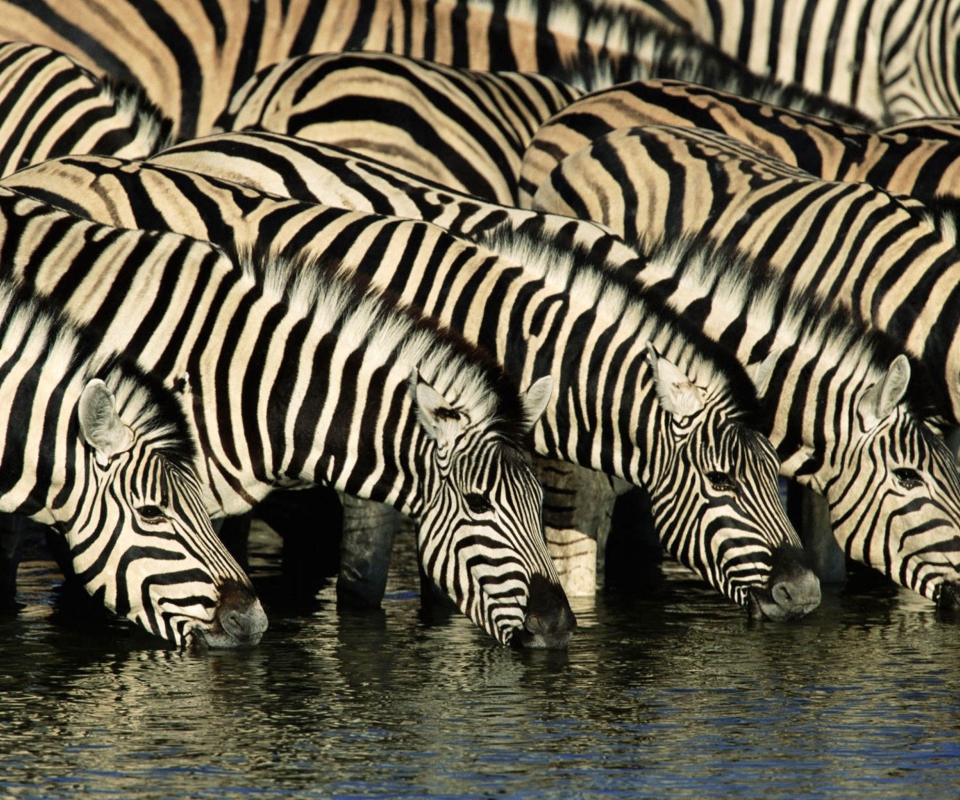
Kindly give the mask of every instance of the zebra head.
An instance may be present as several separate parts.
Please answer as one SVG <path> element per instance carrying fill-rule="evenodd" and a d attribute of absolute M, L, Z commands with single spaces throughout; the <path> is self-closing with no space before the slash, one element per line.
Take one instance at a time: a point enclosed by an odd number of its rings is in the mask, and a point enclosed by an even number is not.
<path fill-rule="evenodd" d="M 576 623 L 548 552 L 541 518 L 542 487 L 523 449 L 495 423 L 470 419 L 467 413 L 449 402 L 415 370 L 409 382 L 417 419 L 430 443 L 432 466 L 435 477 L 418 518 L 418 547 L 424 571 L 472 621 L 504 644 L 537 648 L 562 648 L 568 645 Z M 534 382 L 522 396 L 524 430 L 529 430 L 545 410 L 552 388 L 552 378 L 546 377 Z"/>
<path fill-rule="evenodd" d="M 817 608 L 821 598 L 819 581 L 808 564 L 800 539 L 787 518 L 778 490 L 779 458 L 771 443 L 761 434 L 737 421 L 737 410 L 726 393 L 696 386 L 680 368 L 659 354 L 652 344 L 647 345 L 663 421 L 654 473 L 647 483 L 662 542 L 669 553 L 749 611 L 751 617 L 784 620 L 800 617 Z"/>
<path fill-rule="evenodd" d="M 947 608 L 960 608 L 960 483 L 955 458 L 942 439 L 933 433 L 910 412 L 906 399 L 912 371 L 907 356 L 899 354 L 876 382 L 857 389 L 858 396 L 854 398 L 851 443 L 847 449 L 834 448 L 842 463 L 830 465 L 831 478 L 818 487 L 827 499 L 834 535 L 846 555 L 876 568 L 896 582 Z"/>
<path fill-rule="evenodd" d="M 117 397 L 102 379 L 92 379 L 84 386 L 76 411 L 84 451 L 82 455 L 86 481 L 72 518 L 56 522 L 66 536 L 76 574 L 89 593 L 100 596 L 106 607 L 157 635 L 180 645 L 190 642 L 198 646 L 227 647 L 257 644 L 268 622 L 249 581 L 215 534 L 202 501 L 201 487 L 192 466 L 193 450 L 181 427 L 158 420 L 150 395 L 132 381 L 117 381 Z"/>

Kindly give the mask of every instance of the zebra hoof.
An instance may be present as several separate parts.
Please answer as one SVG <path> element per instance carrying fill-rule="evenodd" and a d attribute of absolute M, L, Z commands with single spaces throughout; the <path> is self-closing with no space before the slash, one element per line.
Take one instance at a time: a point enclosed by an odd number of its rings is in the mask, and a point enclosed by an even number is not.
<path fill-rule="evenodd" d="M 515 631 L 511 641 L 514 646 L 533 649 L 564 649 L 568 647 L 577 622 L 562 588 L 540 575 L 534 575 L 530 581 L 527 611 L 523 626 Z"/>

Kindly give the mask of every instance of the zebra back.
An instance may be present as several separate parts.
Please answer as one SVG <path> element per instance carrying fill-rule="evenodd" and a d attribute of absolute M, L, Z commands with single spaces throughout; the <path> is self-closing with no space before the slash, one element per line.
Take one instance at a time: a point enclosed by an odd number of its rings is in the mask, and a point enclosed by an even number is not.
<path fill-rule="evenodd" d="M 736 602 L 774 617 L 810 611 L 808 600 L 783 605 L 773 597 L 779 549 L 798 547 L 799 540 L 787 521 L 777 492 L 775 456 L 765 439 L 746 427 L 755 400 L 751 383 L 740 365 L 669 313 L 626 292 L 627 285 L 611 271 L 586 265 L 588 255 L 548 236 L 500 233 L 488 249 L 459 239 L 429 223 L 375 216 L 258 194 L 241 186 L 151 164 L 127 165 L 112 159 L 65 158 L 19 174 L 18 186 L 58 204 L 84 210 L 130 227 L 173 227 L 231 242 L 266 241 L 282 253 L 323 253 L 343 268 L 354 270 L 492 352 L 510 373 L 524 380 L 548 371 L 557 387 L 534 433 L 536 451 L 612 474 L 649 488 L 656 518 L 673 553 Z"/>
<path fill-rule="evenodd" d="M 735 60 L 696 36 L 664 26 L 647 16 L 594 7 L 581 0 L 526 0 L 508 3 L 490 0 L 396 3 L 385 0 L 355 0 L 338 4 L 319 0 L 291 4 L 276 0 L 216 0 L 199 7 L 179 4 L 163 7 L 126 0 L 111 3 L 109 15 L 92 0 L 50 0 L 39 10 L 28 0 L 4 0 L 0 5 L 0 38 L 43 44 L 64 52 L 95 72 L 140 85 L 173 122 L 179 140 L 206 134 L 234 92 L 258 70 L 292 56 L 352 50 L 383 51 L 470 69 L 538 72 L 587 89 L 635 78 L 660 77 L 688 80 L 771 101 L 779 97 L 784 105 L 868 125 L 871 120 L 840 105 L 751 73 Z M 605 65 L 600 70 L 590 66 L 596 59 Z"/>
<path fill-rule="evenodd" d="M 557 113 L 537 131 L 523 156 L 519 185 L 520 204 L 526 206 L 549 173 L 567 156 L 590 144 L 594 139 L 618 129 L 652 125 L 699 128 L 719 132 L 823 179 L 870 183 L 896 193 L 909 194 L 922 199 L 958 194 L 960 183 L 960 143 L 944 133 L 916 126 L 885 130 L 875 133 L 694 84 L 675 81 L 634 81 L 585 95 Z"/>
<path fill-rule="evenodd" d="M 541 75 L 510 72 L 480 72 L 453 68 L 388 54 L 347 53 L 296 57 L 260 71 L 239 89 L 214 125 L 215 130 L 228 131 L 251 129 L 272 131 L 343 147 L 365 155 L 389 154 L 391 162 L 412 172 L 429 175 L 440 183 L 507 204 L 516 202 L 516 181 L 523 152 L 539 126 L 581 93 L 560 82 Z"/>
<path fill-rule="evenodd" d="M 669 9 L 670 20 L 722 49 L 754 72 L 794 84 L 858 109 L 874 119 L 892 122 L 924 116 L 955 116 L 960 110 L 960 89 L 955 78 L 958 58 L 958 5 L 956 0 L 908 0 L 891 4 L 857 0 L 840 3 L 820 0 L 782 0 L 773 4 L 752 0 L 636 0 L 629 5 L 642 9 Z"/>
<path fill-rule="evenodd" d="M 711 258 L 712 242 L 678 236 L 655 247 L 645 242 L 640 255 L 620 241 L 579 220 L 500 207 L 441 189 L 342 151 L 275 135 L 251 133 L 212 137 L 181 145 L 154 158 L 153 162 L 246 180 L 251 186 L 359 207 L 402 210 L 407 215 L 417 213 L 476 236 L 508 224 L 531 235 L 585 243 L 596 256 L 595 264 L 620 271 L 669 303 L 725 347 L 732 347 L 757 380 L 765 373 L 764 421 L 783 458 L 781 473 L 833 497 L 832 518 L 836 538 L 847 553 L 931 598 L 940 596 L 942 582 L 950 580 L 950 570 L 923 552 L 928 545 L 949 550 L 957 523 L 958 488 L 950 470 L 944 475 L 942 444 L 932 441 L 909 408 L 925 411 L 927 398 L 914 396 L 891 411 L 882 431 L 873 431 L 867 448 L 861 435 L 843 422 L 856 417 L 861 397 L 896 373 L 890 371 L 901 352 L 891 341 L 793 288 L 769 268 L 724 249 Z M 892 472 L 867 469 L 851 455 L 859 451 L 877 454 L 926 476 L 929 485 L 937 485 L 945 499 L 913 511 L 913 497 L 898 497 Z M 636 173 L 611 164 L 589 167 L 584 182 L 597 189 L 597 207 L 616 208 L 615 198 L 646 195 L 633 181 L 657 174 L 644 162 Z M 856 524 L 878 513 L 887 523 L 883 534 L 865 538 Z M 567 214 L 592 210 L 588 203 L 562 207 Z M 823 396 L 832 397 L 834 415 L 824 415 Z M 714 284 L 729 272 L 720 298 Z M 918 544 L 908 558 L 903 542 Z M 870 505 L 883 497 L 882 512 Z M 675 286 L 678 273 L 686 279 L 682 287 Z M 690 192 L 695 205 L 701 196 Z"/>
<path fill-rule="evenodd" d="M 100 80 L 68 57 L 46 47 L 18 42 L 0 43 L 0 175 L 6 175 L 24 166 L 68 153 L 96 153 L 131 158 L 144 158 L 170 144 L 170 122 L 135 88 L 121 86 L 109 80 Z"/>
<path fill-rule="evenodd" d="M 496 363 L 454 334 L 345 278 L 335 262 L 286 259 L 239 244 L 239 265 L 210 244 L 173 234 L 110 228 L 4 190 L 0 257 L 12 272 L 75 319 L 83 319 L 166 382 L 178 384 L 201 450 L 200 469 L 209 508 L 223 514 L 244 512 L 276 486 L 294 487 L 323 482 L 352 494 L 392 504 L 419 523 L 419 551 L 425 571 L 473 621 L 500 641 L 536 646 L 566 646 L 575 623 L 545 546 L 540 518 L 541 491 L 521 444 L 548 401 L 551 381 L 538 381 L 521 394 Z"/>
<path fill-rule="evenodd" d="M 177 397 L 114 350 L 100 345 L 96 333 L 76 327 L 7 277 L 0 284 L 0 423 L 6 433 L 0 447 L 0 511 L 24 513 L 51 526 L 66 539 L 75 573 L 83 586 L 109 609 L 172 643 L 228 647 L 259 642 L 267 621 L 249 581 L 214 533 L 204 508 L 195 463 L 195 446 Z"/>
<path fill-rule="evenodd" d="M 671 239 L 684 232 L 704 231 L 716 240 L 734 243 L 746 252 L 768 261 L 794 285 L 848 305 L 859 319 L 887 333 L 924 364 L 932 381 L 931 398 L 952 421 L 960 420 L 960 333 L 956 327 L 960 314 L 960 261 L 953 215 L 939 216 L 918 201 L 896 196 L 866 184 L 824 181 L 799 171 L 788 174 L 779 164 L 714 132 L 654 127 L 621 130 L 603 137 L 566 159 L 536 194 L 534 206 L 597 220 L 625 233 L 628 238 L 663 235 Z M 617 202 L 607 202 L 617 187 Z"/>

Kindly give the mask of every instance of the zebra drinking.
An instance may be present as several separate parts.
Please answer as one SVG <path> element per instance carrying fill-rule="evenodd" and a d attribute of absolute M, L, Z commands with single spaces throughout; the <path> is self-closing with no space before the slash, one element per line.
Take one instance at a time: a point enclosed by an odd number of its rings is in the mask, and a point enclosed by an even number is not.
<path fill-rule="evenodd" d="M 90 594 L 100 597 L 107 608 L 172 643 L 227 647 L 258 643 L 268 623 L 250 583 L 214 533 L 205 510 L 195 464 L 196 448 L 177 396 L 125 358 L 95 345 L 96 333 L 75 326 L 6 277 L 0 284 L 0 423 L 6 432 L 0 452 L 0 511 L 25 514 L 48 525 L 65 538 L 77 578 Z"/>
<path fill-rule="evenodd" d="M 1 194 L 0 260 L 7 270 L 131 355 L 158 377 L 178 386 L 200 448 L 199 464 L 207 509 L 216 516 L 244 513 L 275 487 L 297 488 L 323 482 L 347 492 L 394 505 L 419 523 L 418 544 L 422 567 L 470 619 L 501 642 L 534 647 L 565 647 L 576 624 L 545 547 L 540 516 L 541 488 L 520 444 L 549 401 L 552 380 L 542 377 L 521 393 L 497 365 L 457 336 L 345 278 L 337 264 L 275 257 L 260 248 L 233 260 L 208 243 L 175 234 L 113 228 L 85 220 L 5 190 Z"/>
<path fill-rule="evenodd" d="M 285 252 L 319 252 L 362 274 L 487 348 L 513 374 L 525 377 L 549 370 L 557 390 L 534 432 L 535 450 L 643 485 L 651 492 L 655 518 L 672 553 L 753 615 L 780 619 L 805 614 L 819 603 L 819 585 L 804 562 L 797 537 L 787 521 L 777 490 L 777 462 L 768 442 L 747 426 L 755 399 L 751 382 L 739 364 L 670 314 L 590 260 L 604 255 L 572 252 L 562 234 L 531 237 L 522 231 L 501 236 L 492 251 L 459 239 L 432 225 L 270 197 L 234 184 L 150 164 L 126 164 L 115 159 L 71 158 L 50 162 L 18 180 L 18 187 L 50 201 L 129 228 L 174 228 L 235 243 L 268 242 Z"/>

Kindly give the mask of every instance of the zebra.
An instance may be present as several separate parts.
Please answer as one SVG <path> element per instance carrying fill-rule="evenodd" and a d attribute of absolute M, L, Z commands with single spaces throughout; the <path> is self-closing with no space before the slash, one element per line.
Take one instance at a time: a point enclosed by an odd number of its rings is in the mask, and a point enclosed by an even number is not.
<path fill-rule="evenodd" d="M 950 423 L 960 422 L 960 336 L 957 331 L 960 254 L 956 240 L 956 216 L 949 203 L 930 205 L 865 184 L 823 181 L 712 131 L 654 126 L 620 130 L 602 137 L 564 161 L 538 191 L 533 205 L 556 211 L 562 207 L 625 231 L 629 240 L 639 235 L 672 237 L 686 231 L 700 230 L 766 260 L 795 285 L 844 302 L 860 320 L 887 332 L 926 365 L 931 383 L 928 390 Z M 619 192 L 616 203 L 609 202 L 613 191 Z"/>
<path fill-rule="evenodd" d="M 46 47 L 19 42 L 0 43 L 0 108 L 3 112 L 0 128 L 0 175 L 6 175 L 20 168 L 49 158 L 72 153 L 98 153 L 128 158 L 144 158 L 171 144 L 171 122 L 163 117 L 138 89 L 99 79 L 68 57 Z"/>
<path fill-rule="evenodd" d="M 780 0 L 774 3 L 741 0 L 633 0 L 624 4 L 633 12 L 648 13 L 655 17 L 667 11 L 671 23 L 683 26 L 691 33 L 717 46 L 754 72 L 801 87 L 853 107 L 886 124 L 923 116 L 957 116 L 960 112 L 960 88 L 957 81 L 960 5 L 954 0 L 900 0 L 892 4 L 863 0 L 819 2 L 815 0 Z"/>
<path fill-rule="evenodd" d="M 107 13 L 94 0 L 49 0 L 39 7 L 34 0 L 3 0 L 0 4 L 0 39 L 29 41 L 63 51 L 91 70 L 143 88 L 148 96 L 174 123 L 174 136 L 180 141 L 206 134 L 231 97 L 256 71 L 292 56 L 353 50 L 390 52 L 456 67 L 541 73 L 587 89 L 635 78 L 662 77 L 689 80 L 857 124 L 876 124 L 870 118 L 829 100 L 749 72 L 737 61 L 697 37 L 642 16 L 595 8 L 583 0 L 466 0 L 456 3 L 413 2 L 401 5 L 387 0 L 355 0 L 346 4 L 314 0 L 299 3 L 210 0 L 200 8 L 176 4 L 164 7 L 130 0 L 115 0 Z"/>
<path fill-rule="evenodd" d="M 923 200 L 960 193 L 960 142 L 928 127 L 922 129 L 916 124 L 871 132 L 689 83 L 674 81 L 634 81 L 590 93 L 572 102 L 538 129 L 523 154 L 519 180 L 518 203 L 528 206 L 538 187 L 565 157 L 590 144 L 593 140 L 616 129 L 657 125 L 715 130 L 800 169 L 826 179 L 869 183 Z"/>
<path fill-rule="evenodd" d="M 644 284 L 651 283 L 721 344 L 739 344 L 741 359 L 766 380 L 763 406 L 782 459 L 782 474 L 829 495 L 835 536 L 846 553 L 946 607 L 956 602 L 960 581 L 936 562 L 941 552 L 951 554 L 959 518 L 960 488 L 955 471 L 943 462 L 943 444 L 928 432 L 917 417 L 927 408 L 916 394 L 917 379 L 901 402 L 894 402 L 898 385 L 903 391 L 910 365 L 890 339 L 847 318 L 845 314 L 794 290 L 762 263 L 722 248 L 701 237 L 693 239 L 678 234 L 655 246 L 641 243 L 640 254 L 593 226 L 584 226 L 571 217 L 593 212 L 593 206 L 564 205 L 565 217 L 500 207 L 415 179 L 375 161 L 345 151 L 274 134 L 249 132 L 213 136 L 175 146 L 146 162 L 243 181 L 255 189 L 385 213 L 424 218 L 467 235 L 495 237 L 501 225 L 562 236 L 570 245 L 588 249 Z M 886 386 L 886 423 L 864 435 L 847 426 L 877 386 Z M 594 181 L 602 165 L 613 174 L 597 196 L 598 206 L 615 208 L 610 199 L 617 196 L 614 165 L 600 164 L 581 172 Z M 939 500 L 920 505 L 903 487 L 920 477 Z M 672 298 L 670 291 L 672 273 L 690 280 L 696 301 Z M 724 302 L 704 299 L 726 270 L 734 270 L 745 277 L 723 283 Z M 817 376 L 808 391 L 788 392 L 792 376 Z M 706 314 L 710 307 L 728 314 L 715 323 Z M 887 528 L 881 537 L 872 528 L 882 517 Z M 829 417 L 822 412 L 828 396 L 834 413 Z M 616 229 L 618 220 L 597 218 Z M 783 351 L 760 369 L 777 349 Z M 79 175 L 66 184 L 82 183 Z M 876 510 L 882 499 L 884 515 Z"/>
<path fill-rule="evenodd" d="M 581 93 L 547 76 L 510 72 L 477 72 L 381 53 L 340 53 L 292 58 L 262 70 L 241 87 L 214 125 L 214 131 L 264 129 L 338 145 L 369 155 L 388 154 L 394 165 L 449 185 L 453 180 L 467 191 L 508 205 L 517 201 L 515 176 L 519 174 L 521 157 L 535 131 L 548 119 Z"/>
<path fill-rule="evenodd" d="M 805 563 L 798 536 L 788 522 L 778 494 L 776 458 L 768 442 L 746 425 L 755 402 L 752 385 L 740 366 L 674 317 L 628 293 L 611 271 L 577 269 L 562 237 L 531 239 L 520 234 L 510 247 L 500 241 L 497 253 L 454 236 L 433 224 L 269 197 L 236 184 L 145 163 L 133 164 L 114 159 L 70 157 L 19 173 L 18 190 L 100 220 L 130 228 L 171 229 L 227 243 L 269 242 L 282 253 L 318 252 L 357 272 L 494 354 L 511 374 L 525 377 L 547 371 L 557 388 L 534 433 L 534 449 L 540 454 L 571 461 L 649 489 L 655 519 L 673 555 L 754 616 L 781 619 L 806 614 L 819 603 L 819 583 Z M 503 310 L 504 314 L 482 314 L 483 309 Z"/>
<path fill-rule="evenodd" d="M 25 514 L 50 527 L 65 540 L 78 581 L 110 610 L 155 635 L 182 647 L 233 647 L 258 644 L 268 622 L 250 582 L 217 538 L 206 515 L 195 465 L 195 445 L 177 396 L 124 356 L 100 345 L 96 333 L 70 322 L 14 280 L 4 279 L 0 284 L 0 422 L 5 433 L 0 450 L 0 511 Z"/>
<path fill-rule="evenodd" d="M 0 258 L 8 274 L 58 305 L 72 318 L 96 330 L 158 378 L 177 387 L 200 446 L 199 468 L 206 510 L 216 517 L 246 512 L 275 487 L 295 488 L 323 482 L 352 494 L 390 503 L 419 523 L 418 544 L 423 569 L 472 621 L 504 645 L 566 647 L 576 623 L 546 550 L 540 518 L 541 490 L 521 442 L 550 399 L 552 380 L 542 376 L 521 393 L 494 362 L 459 337 L 345 277 L 334 262 L 274 257 L 271 252 L 237 250 L 233 258 L 213 245 L 176 234 L 119 229 L 81 218 L 3 189 Z"/>

